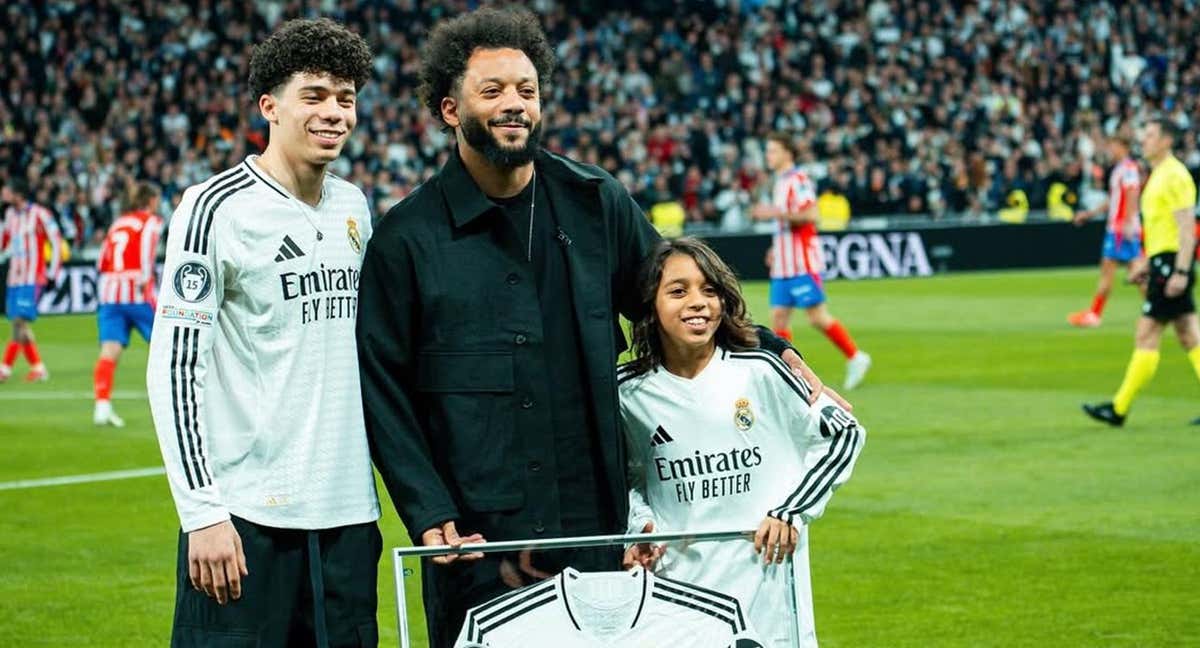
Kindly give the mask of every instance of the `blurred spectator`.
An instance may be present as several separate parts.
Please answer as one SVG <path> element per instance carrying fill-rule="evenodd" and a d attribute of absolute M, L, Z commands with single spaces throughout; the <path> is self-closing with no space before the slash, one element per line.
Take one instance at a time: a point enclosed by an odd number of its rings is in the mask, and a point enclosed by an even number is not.
<path fill-rule="evenodd" d="M 820 217 L 819 230 L 824 231 L 836 231 L 845 229 L 851 216 L 851 205 L 845 194 L 840 191 L 836 185 L 830 185 L 823 189 L 817 198 L 817 206 Z"/>
<path fill-rule="evenodd" d="M 735 228 L 745 226 L 744 209 L 761 178 L 763 134 L 777 128 L 800 134 L 800 165 L 818 182 L 840 174 L 839 188 L 855 214 L 977 215 L 1005 208 L 1014 190 L 1024 192 L 1029 208 L 1064 207 L 1063 197 L 1087 195 L 1098 163 L 1095 143 L 1121 125 L 1162 111 L 1186 130 L 1178 156 L 1200 177 L 1200 26 L 1194 2 L 952 2 L 945 0 L 832 0 L 821 2 L 695 0 L 688 2 L 542 3 L 538 9 L 561 61 L 553 83 L 543 90 L 548 146 L 621 175 L 641 204 L 662 177 L 690 223 Z M 470 0 L 252 0 L 93 0 L 5 4 L 0 42 L 0 179 L 24 173 L 78 245 L 98 239 L 115 212 L 122 186 L 141 177 L 162 184 L 166 216 L 184 188 L 264 147 L 267 130 L 244 86 L 249 48 L 283 19 L 321 14 L 343 21 L 366 37 L 376 53 L 377 78 L 360 95 L 360 126 L 335 170 L 365 189 L 379 214 L 430 175 L 445 157 L 444 134 L 429 123 L 414 94 L 417 48 L 432 21 L 477 4 Z"/>
<path fill-rule="evenodd" d="M 683 234 L 684 224 L 687 218 L 687 212 L 684 204 L 677 200 L 668 186 L 668 177 L 664 174 L 660 174 L 655 179 L 653 188 L 649 195 L 651 204 L 648 214 L 651 222 L 661 235 L 665 237 L 677 237 Z"/>

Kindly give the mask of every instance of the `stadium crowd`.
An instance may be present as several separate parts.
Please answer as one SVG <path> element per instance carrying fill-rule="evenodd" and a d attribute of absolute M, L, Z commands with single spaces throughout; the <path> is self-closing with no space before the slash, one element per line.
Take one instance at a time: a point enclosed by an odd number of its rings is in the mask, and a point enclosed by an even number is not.
<path fill-rule="evenodd" d="M 1136 3 L 1049 1 L 900 1 L 672 0 L 554 2 L 533 2 L 561 59 L 551 87 L 545 88 L 546 146 L 616 173 L 646 209 L 663 204 L 680 206 L 688 221 L 735 229 L 747 224 L 749 207 L 764 189 L 763 136 L 774 128 L 798 133 L 801 163 L 824 192 L 845 196 L 853 214 L 979 214 L 1024 200 L 1034 209 L 1072 198 L 1103 177 L 1102 136 L 1156 112 L 1166 113 L 1189 133 L 1179 152 L 1193 174 L 1200 174 L 1200 23 L 1195 0 Z M 359 130 L 334 170 L 367 190 L 380 214 L 438 168 L 448 147 L 415 95 L 417 51 L 431 22 L 475 5 L 467 0 L 273 1 L 59 1 L 6 4 L 1 42 L 4 98 L 0 102 L 0 175 L 27 174 L 38 202 L 50 208 L 75 246 L 97 239 L 119 208 L 118 197 L 131 180 L 145 178 L 162 184 L 166 211 L 188 186 L 264 147 L 267 128 L 244 89 L 250 48 L 284 18 L 323 15 L 345 22 L 368 39 L 376 54 L 376 79 L 359 95 Z"/>

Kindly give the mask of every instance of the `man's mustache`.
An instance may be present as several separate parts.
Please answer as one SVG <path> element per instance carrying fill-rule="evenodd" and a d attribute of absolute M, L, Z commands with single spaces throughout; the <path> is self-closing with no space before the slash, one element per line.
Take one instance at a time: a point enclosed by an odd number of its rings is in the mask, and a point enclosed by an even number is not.
<path fill-rule="evenodd" d="M 529 119 L 521 117 L 508 117 L 506 118 L 499 118 L 487 121 L 489 125 L 494 126 L 519 125 L 527 128 L 531 127 L 532 123 Z"/>

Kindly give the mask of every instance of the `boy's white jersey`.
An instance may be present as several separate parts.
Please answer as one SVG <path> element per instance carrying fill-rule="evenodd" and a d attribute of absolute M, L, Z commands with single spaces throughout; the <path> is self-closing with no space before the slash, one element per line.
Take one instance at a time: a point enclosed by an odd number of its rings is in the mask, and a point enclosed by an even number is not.
<path fill-rule="evenodd" d="M 774 355 L 760 350 L 732 352 L 719 347 L 707 366 L 693 379 L 681 378 L 659 367 L 634 376 L 627 365 L 619 372 L 621 417 L 628 447 L 631 492 L 629 533 L 640 533 L 648 520 L 654 522 L 656 532 L 714 531 L 757 528 L 768 514 L 794 525 L 801 533 L 793 561 L 794 592 L 788 586 L 787 564 L 764 566 L 749 541 L 672 543 L 656 568 L 657 573 L 734 594 L 742 603 L 767 646 L 787 646 L 816 644 L 807 551 L 807 524 L 821 515 L 835 490 L 849 479 L 867 434 L 857 420 L 824 394 L 810 407 L 810 387 Z"/>
<path fill-rule="evenodd" d="M 362 255 L 372 230 L 366 199 L 358 188 L 327 173 L 319 206 L 312 207 L 291 196 L 250 157 L 239 165 L 186 190 L 170 222 L 166 259 L 151 343 L 147 376 L 151 409 L 172 492 L 184 532 L 224 521 L 231 514 L 262 525 L 284 528 L 321 529 L 376 520 L 379 512 L 362 411 L 355 333 L 358 286 Z"/>
<path fill-rule="evenodd" d="M 667 647 L 710 648 L 762 648 L 737 600 L 729 595 L 653 575 L 639 567 L 627 572 L 581 573 L 571 568 L 550 579 L 512 592 L 468 611 L 455 648 L 661 648 Z"/>

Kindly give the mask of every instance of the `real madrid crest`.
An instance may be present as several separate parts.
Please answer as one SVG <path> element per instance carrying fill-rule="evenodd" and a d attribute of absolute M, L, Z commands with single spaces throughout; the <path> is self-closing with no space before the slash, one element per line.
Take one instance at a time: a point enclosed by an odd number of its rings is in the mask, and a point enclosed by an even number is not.
<path fill-rule="evenodd" d="M 347 219 L 347 234 L 350 246 L 357 253 L 361 254 L 362 250 L 362 242 L 360 233 L 355 219 L 351 217 Z"/>
<path fill-rule="evenodd" d="M 748 432 L 754 423 L 755 419 L 754 415 L 750 407 L 750 401 L 745 398 L 739 398 L 735 403 L 734 423 L 738 430 L 744 432 Z"/>

